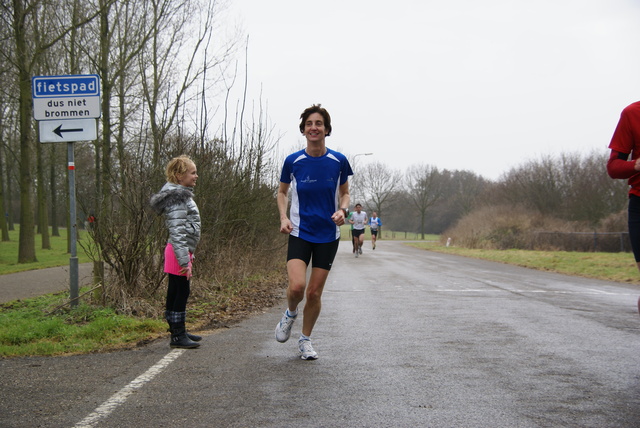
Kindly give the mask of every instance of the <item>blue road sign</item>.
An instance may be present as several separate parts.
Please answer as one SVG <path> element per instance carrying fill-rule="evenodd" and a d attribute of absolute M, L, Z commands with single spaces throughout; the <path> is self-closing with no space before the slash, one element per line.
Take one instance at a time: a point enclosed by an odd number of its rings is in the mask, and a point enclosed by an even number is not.
<path fill-rule="evenodd" d="M 46 76 L 37 76 L 32 78 L 32 90 L 34 117 L 37 121 L 48 120 L 69 120 L 76 119 L 97 118 L 101 117 L 100 90 L 100 77 L 94 73 L 90 75 Z"/>
<path fill-rule="evenodd" d="M 93 74 L 91 75 L 46 76 L 37 76 L 32 78 L 32 92 L 33 98 L 48 98 L 57 97 L 100 96 L 100 79 L 98 75 Z"/>

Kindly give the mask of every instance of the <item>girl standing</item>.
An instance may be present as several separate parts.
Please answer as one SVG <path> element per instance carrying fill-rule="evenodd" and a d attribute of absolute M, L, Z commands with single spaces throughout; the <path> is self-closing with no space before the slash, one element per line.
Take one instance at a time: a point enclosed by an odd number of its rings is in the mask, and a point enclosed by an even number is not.
<path fill-rule="evenodd" d="M 186 332 L 186 306 L 190 291 L 190 281 L 192 274 L 192 265 L 193 255 L 200 238 L 201 222 L 198 208 L 193 198 L 193 191 L 198 177 L 195 163 L 186 154 L 170 160 L 166 169 L 167 182 L 158 193 L 152 196 L 150 202 L 153 209 L 159 213 L 165 215 L 165 223 L 169 233 L 169 237 L 164 252 L 164 271 L 169 276 L 166 303 L 165 318 L 169 324 L 171 335 L 170 347 L 175 348 L 198 348 L 201 336 L 191 335 Z"/>

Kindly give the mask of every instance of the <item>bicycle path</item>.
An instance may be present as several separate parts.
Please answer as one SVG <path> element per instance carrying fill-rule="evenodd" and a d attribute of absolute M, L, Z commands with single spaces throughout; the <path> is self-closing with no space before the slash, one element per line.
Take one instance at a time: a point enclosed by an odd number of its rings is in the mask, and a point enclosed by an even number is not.
<path fill-rule="evenodd" d="M 4 303 L 16 300 L 31 298 L 47 294 L 69 290 L 70 280 L 70 266 L 57 267 L 35 270 L 26 271 L 12 274 L 0 275 L 0 303 Z M 92 263 L 83 263 L 78 265 L 78 277 L 79 287 L 90 284 L 92 280 Z"/>

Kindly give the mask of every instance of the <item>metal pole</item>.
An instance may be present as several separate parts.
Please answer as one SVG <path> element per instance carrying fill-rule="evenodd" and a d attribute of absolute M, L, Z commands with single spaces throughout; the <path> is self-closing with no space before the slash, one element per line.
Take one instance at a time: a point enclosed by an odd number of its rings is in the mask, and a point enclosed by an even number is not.
<path fill-rule="evenodd" d="M 70 262 L 70 292 L 71 306 L 76 307 L 79 293 L 78 278 L 77 238 L 76 200 L 75 181 L 74 145 L 73 141 L 67 144 L 68 152 L 68 166 L 69 188 L 69 195 L 70 207 L 69 211 L 70 219 L 70 228 L 69 232 L 70 236 L 70 249 L 71 253 Z"/>
<path fill-rule="evenodd" d="M 350 184 L 351 202 L 356 202 L 356 197 L 360 191 L 361 190 L 358 181 L 352 181 L 352 184 Z M 356 171 L 357 167 L 357 163 L 356 158 L 359 156 L 369 156 L 374 154 L 370 152 L 368 153 L 358 153 L 354 155 L 353 154 L 352 161 L 352 165 L 351 165 L 354 172 Z"/>

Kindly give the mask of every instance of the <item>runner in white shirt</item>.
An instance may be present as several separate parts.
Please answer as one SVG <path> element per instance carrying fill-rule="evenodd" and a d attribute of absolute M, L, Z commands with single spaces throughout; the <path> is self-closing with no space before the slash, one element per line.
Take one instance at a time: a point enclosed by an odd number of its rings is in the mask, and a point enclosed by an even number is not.
<path fill-rule="evenodd" d="M 368 218 L 366 212 L 362 211 L 362 207 L 359 203 L 355 205 L 355 211 L 353 212 L 349 221 L 353 226 L 353 237 L 356 248 L 355 255 L 356 258 L 362 254 L 362 247 L 364 242 L 364 238 L 365 226 L 368 222 Z"/>

